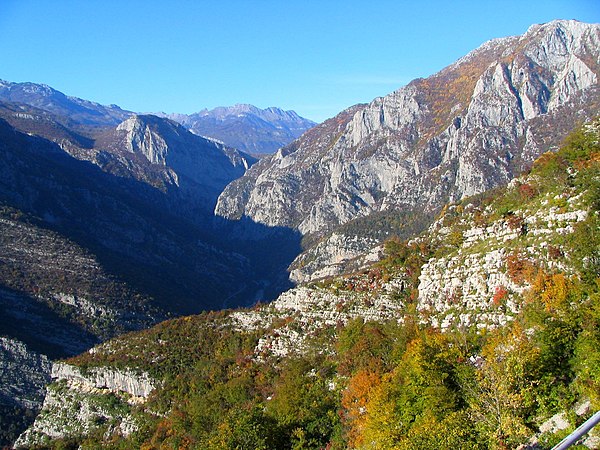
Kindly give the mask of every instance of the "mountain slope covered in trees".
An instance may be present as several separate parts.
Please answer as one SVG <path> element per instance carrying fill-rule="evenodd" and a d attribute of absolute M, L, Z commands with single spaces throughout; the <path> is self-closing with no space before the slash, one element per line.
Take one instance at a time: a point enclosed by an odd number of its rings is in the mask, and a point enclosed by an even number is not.
<path fill-rule="evenodd" d="M 388 240 L 383 260 L 360 273 L 294 288 L 271 304 L 245 310 L 211 313 L 168 321 L 145 331 L 125 335 L 103 344 L 57 368 L 44 407 L 34 426 L 20 438 L 18 445 L 71 446 L 121 448 L 288 448 L 439 449 L 514 448 L 534 440 L 540 448 L 549 448 L 600 406 L 600 294 L 597 287 L 600 276 L 600 124 L 598 120 L 575 131 L 557 153 L 544 153 L 529 171 L 505 187 L 447 206 L 428 231 L 410 241 Z M 73 418 L 63 411 L 80 411 L 68 432 L 62 423 Z M 99 382 L 108 379 L 137 379 L 136 383 Z M 598 436 L 585 441 L 590 449 L 598 445 Z M 152 379 L 152 393 L 139 389 Z"/>

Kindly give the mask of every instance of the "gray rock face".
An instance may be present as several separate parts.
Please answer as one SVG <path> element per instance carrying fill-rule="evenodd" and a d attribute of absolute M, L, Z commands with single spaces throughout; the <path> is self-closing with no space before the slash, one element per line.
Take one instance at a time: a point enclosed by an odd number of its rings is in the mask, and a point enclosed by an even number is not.
<path fill-rule="evenodd" d="M 529 165 L 541 153 L 556 145 L 575 123 L 598 112 L 598 83 L 600 52 L 600 25 L 570 21 L 555 21 L 547 24 L 533 26 L 523 36 L 492 40 L 427 80 L 419 79 L 385 97 L 351 108 L 308 132 L 295 142 L 249 170 L 245 176 L 229 185 L 218 199 L 216 214 L 232 219 L 247 216 L 258 222 L 273 226 L 295 227 L 305 234 L 322 234 L 354 218 L 389 209 L 418 206 L 433 211 L 446 202 L 472 195 L 507 182 Z"/>
<path fill-rule="evenodd" d="M 154 170 L 161 172 L 163 181 L 169 186 L 176 186 L 186 191 L 192 191 L 212 208 L 218 195 L 228 183 L 243 175 L 250 165 L 254 163 L 255 159 L 219 143 L 194 135 L 180 125 L 172 121 L 152 116 L 142 116 L 134 115 L 120 124 L 113 135 L 102 143 L 109 151 L 124 151 L 142 157 L 142 161 L 155 166 Z"/>
<path fill-rule="evenodd" d="M 102 389 L 114 392 L 124 392 L 134 397 L 147 398 L 155 387 L 155 382 L 146 374 L 136 374 L 130 371 L 124 371 L 111 368 L 93 368 L 88 370 L 85 374 L 77 367 L 72 365 L 61 363 L 55 363 L 52 367 L 51 375 L 53 380 L 67 380 L 69 383 L 87 387 L 89 389 Z"/>
<path fill-rule="evenodd" d="M 307 251 L 299 256 L 293 263 L 290 278 L 294 283 L 303 283 L 351 272 L 366 267 L 380 259 L 382 250 L 380 246 L 373 248 L 378 242 L 373 239 L 364 237 L 352 236 L 336 233 L 332 235 Z M 364 249 L 372 249 L 366 252 Z"/>
<path fill-rule="evenodd" d="M 96 430 L 101 423 L 107 428 L 106 433 L 110 435 L 125 436 L 138 429 L 139 425 L 136 421 L 127 405 L 142 404 L 155 386 L 153 380 L 145 373 L 140 374 L 109 368 L 91 368 L 84 374 L 78 367 L 57 362 L 52 368 L 53 383 L 49 385 L 42 409 L 34 424 L 23 433 L 15 443 L 15 448 L 29 448 L 47 443 L 49 439 L 84 436 L 92 430 Z"/>
<path fill-rule="evenodd" d="M 262 159 L 247 171 L 243 177 L 230 183 L 219 198 L 216 209 L 216 214 L 233 219 L 239 219 L 244 216 L 250 217 L 259 223 L 292 227 L 299 223 L 310 208 L 313 201 L 319 199 L 321 186 L 324 182 L 320 160 L 328 155 L 329 150 L 335 143 L 336 137 L 342 133 L 355 112 L 361 109 L 360 105 L 346 110 L 337 116 L 315 127 L 289 146 L 279 150 L 271 157 Z M 292 198 L 296 203 L 291 207 Z"/>
<path fill-rule="evenodd" d="M 7 404 L 14 404 L 27 409 L 37 410 L 41 408 L 45 395 L 46 385 L 50 380 L 51 363 L 46 356 L 31 351 L 21 342 L 15 339 L 0 338 L 0 402 Z"/>

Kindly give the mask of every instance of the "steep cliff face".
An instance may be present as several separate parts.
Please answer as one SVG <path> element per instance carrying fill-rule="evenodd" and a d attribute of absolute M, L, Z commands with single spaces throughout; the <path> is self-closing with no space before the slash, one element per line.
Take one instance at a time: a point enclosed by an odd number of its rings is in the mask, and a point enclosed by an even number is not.
<path fill-rule="evenodd" d="M 45 356 L 32 351 L 23 343 L 14 339 L 0 338 L 0 397 L 3 403 L 12 402 L 29 409 L 40 409 L 45 393 L 45 387 L 50 378 L 51 363 Z"/>
<path fill-rule="evenodd" d="M 330 236 L 297 257 L 291 266 L 290 279 L 297 284 L 354 272 L 369 265 L 374 262 L 378 261 L 381 255 L 382 246 L 377 246 L 377 240 L 372 238 L 351 236 L 335 232 Z"/>
<path fill-rule="evenodd" d="M 101 368 L 98 367 L 89 369 L 84 372 L 76 366 L 63 363 L 54 363 L 52 366 L 51 376 L 54 381 L 66 380 L 72 385 L 78 385 L 82 390 L 97 389 L 106 390 L 115 393 L 125 393 L 130 395 L 134 400 L 129 401 L 144 401 L 155 388 L 155 381 L 150 378 L 146 373 L 137 374 L 131 371 L 125 370 L 119 370 L 107 367 Z"/>
<path fill-rule="evenodd" d="M 0 337 L 0 445 L 9 445 L 32 423 L 35 416 L 40 411 L 46 392 L 46 385 L 50 380 L 51 362 L 45 356 L 33 351 L 22 342 L 15 339 Z"/>
<path fill-rule="evenodd" d="M 33 446 L 46 444 L 52 439 L 61 439 L 83 435 L 99 428 L 103 429 L 107 436 L 126 436 L 140 427 L 131 413 L 132 406 L 144 403 L 155 387 L 155 382 L 145 373 L 137 374 L 132 372 L 106 368 L 93 368 L 83 373 L 78 367 L 56 362 L 52 367 L 52 383 L 49 387 L 40 414 L 33 425 L 16 440 L 14 448 L 29 448 Z"/>
<path fill-rule="evenodd" d="M 360 106 L 355 106 L 342 112 L 337 116 L 322 123 L 303 135 L 300 139 L 279 150 L 271 157 L 262 159 L 249 170 L 244 176 L 228 185 L 219 197 L 216 209 L 217 214 L 233 220 L 247 216 L 260 223 L 290 227 L 300 222 L 305 211 L 310 208 L 311 202 L 319 197 L 319 186 L 322 182 L 319 163 L 327 154 Z M 288 206 L 292 198 L 297 202 L 293 207 Z M 300 171 L 293 171 L 296 163 Z"/>
<path fill-rule="evenodd" d="M 233 219 L 247 216 L 260 223 L 298 228 L 304 234 L 314 233 L 321 234 L 353 219 L 378 211 L 418 206 L 432 212 L 446 202 L 459 199 L 507 182 L 531 163 L 540 152 L 557 145 L 574 123 L 598 112 L 598 84 L 600 52 L 600 26 L 571 21 L 556 21 L 543 25 L 533 26 L 522 36 L 490 41 L 444 70 L 426 79 L 419 79 L 385 97 L 376 99 L 367 105 L 353 107 L 308 132 L 297 141 L 256 166 L 225 189 L 217 204 L 216 214 Z"/>
<path fill-rule="evenodd" d="M 114 166 L 119 166 L 118 173 L 126 172 L 136 178 L 147 182 L 163 189 L 178 191 L 184 196 L 188 196 L 187 203 L 199 205 L 208 212 L 213 210 L 217 197 L 227 184 L 243 175 L 256 159 L 224 145 L 192 134 L 182 126 L 170 120 L 148 115 L 134 115 L 117 126 L 115 130 L 104 134 L 96 141 L 96 148 L 101 152 L 94 157 L 94 162 L 107 170 L 114 171 Z"/>

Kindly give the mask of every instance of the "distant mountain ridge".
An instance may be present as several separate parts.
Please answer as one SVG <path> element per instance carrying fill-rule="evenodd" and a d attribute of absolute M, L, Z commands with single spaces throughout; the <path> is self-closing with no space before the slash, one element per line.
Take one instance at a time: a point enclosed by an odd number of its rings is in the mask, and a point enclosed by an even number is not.
<path fill-rule="evenodd" d="M 179 114 L 151 113 L 158 116 L 168 118 L 180 123 L 198 135 L 217 140 L 231 147 L 250 153 L 272 153 L 291 142 L 317 123 L 301 117 L 295 112 L 273 107 L 262 109 L 246 104 L 239 104 L 229 107 L 218 107 L 211 110 L 205 109 L 193 114 Z M 142 114 L 122 109 L 118 106 L 113 104 L 107 106 L 98 103 L 67 95 L 47 85 L 28 82 L 18 83 L 0 80 L 0 101 L 29 105 L 57 116 L 67 118 L 80 126 L 91 127 L 113 127 L 135 114 Z"/>
<path fill-rule="evenodd" d="M 259 154 L 272 153 L 288 144 L 309 129 L 315 126 L 316 122 L 300 117 L 295 111 L 288 111 L 275 107 L 261 109 L 249 104 L 238 104 L 228 107 L 218 107 L 211 110 L 205 109 L 191 115 L 179 114 L 158 114 L 179 122 L 196 134 L 217 139 L 228 145 L 246 152 Z"/>
<path fill-rule="evenodd" d="M 16 83 L 0 80 L 0 100 L 17 103 L 22 103 L 42 109 L 57 115 L 65 116 L 84 125 L 113 126 L 128 118 L 132 113 L 113 104 L 108 106 L 75 97 L 68 96 L 47 85 L 27 82 L 21 83 Z"/>

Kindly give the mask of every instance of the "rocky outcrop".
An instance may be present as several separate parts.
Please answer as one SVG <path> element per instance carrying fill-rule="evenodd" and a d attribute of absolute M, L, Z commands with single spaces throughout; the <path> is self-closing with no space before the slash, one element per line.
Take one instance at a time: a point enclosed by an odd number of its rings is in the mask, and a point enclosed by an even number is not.
<path fill-rule="evenodd" d="M 0 446 L 4 447 L 12 444 L 18 436 L 31 425 L 42 407 L 46 392 L 46 386 L 50 379 L 51 363 L 47 357 L 32 350 L 20 340 L 4 337 L 0 337 Z"/>
<path fill-rule="evenodd" d="M 52 376 L 53 382 L 48 388 L 42 409 L 34 424 L 19 437 L 15 444 L 15 448 L 29 448 L 33 446 L 46 444 L 49 440 L 54 439 L 84 436 L 92 430 L 104 429 L 105 436 L 126 436 L 140 427 L 131 413 L 131 405 L 143 403 L 157 384 L 145 373 L 135 373 L 131 371 L 112 368 L 91 368 L 83 370 L 75 366 L 62 363 L 55 363 L 52 368 Z"/>
<path fill-rule="evenodd" d="M 576 417 L 580 420 L 581 417 L 591 415 L 591 405 L 589 400 L 585 400 L 574 406 L 573 411 L 565 412 L 565 411 L 555 414 L 539 426 L 539 434 L 554 434 L 572 427 L 576 424 L 572 422 L 574 412 Z M 600 431 L 595 427 L 580 440 L 580 444 L 590 449 L 596 449 L 600 447 Z M 539 435 L 532 439 L 532 442 L 537 443 Z"/>
<path fill-rule="evenodd" d="M 123 156 L 122 151 L 143 157 L 139 164 L 146 162 L 153 166 L 150 170 L 159 171 L 161 177 L 166 186 L 176 187 L 200 197 L 211 211 L 218 195 L 228 183 L 241 176 L 257 160 L 224 145 L 192 134 L 182 126 L 170 120 L 148 115 L 134 115 L 118 125 L 114 134 L 105 135 L 99 146 L 115 154 Z"/>
<path fill-rule="evenodd" d="M 381 255 L 381 247 L 377 245 L 377 240 L 367 237 L 351 236 L 339 233 L 333 233 L 329 237 L 300 255 L 291 266 L 290 279 L 296 283 L 303 283 L 359 270 L 379 260 Z"/>
<path fill-rule="evenodd" d="M 344 279 L 338 280 L 339 284 L 335 284 L 323 287 L 313 284 L 294 288 L 282 294 L 273 302 L 257 310 L 233 312 L 229 317 L 234 327 L 241 330 L 251 330 L 262 329 L 266 330 L 255 348 L 255 357 L 260 359 L 269 356 L 284 356 L 302 353 L 305 349 L 305 342 L 324 328 L 331 328 L 357 318 L 369 321 L 401 320 L 404 302 L 395 297 L 397 293 L 405 288 L 406 282 L 404 274 L 399 274 L 386 282 L 372 277 L 367 274 L 363 274 Z"/>
<path fill-rule="evenodd" d="M 50 381 L 51 363 L 46 356 L 32 351 L 23 343 L 15 339 L 0 337 L 0 403 L 7 405 L 15 404 L 20 407 L 37 411 L 41 408 L 45 396 L 46 384 Z"/>
<path fill-rule="evenodd" d="M 452 240 L 461 242 L 455 251 L 446 256 L 432 259 L 422 266 L 418 288 L 419 294 L 417 308 L 423 317 L 428 317 L 433 325 L 442 329 L 461 327 L 493 328 L 504 325 L 519 312 L 521 295 L 531 287 L 528 280 L 516 274 L 515 266 L 527 264 L 550 271 L 557 270 L 567 274 L 573 271 L 568 262 L 554 260 L 549 254 L 561 254 L 561 236 L 573 233 L 575 225 L 588 217 L 587 209 L 581 209 L 581 195 L 572 197 L 566 194 L 555 197 L 549 197 L 542 201 L 542 206 L 538 211 L 524 210 L 515 211 L 511 216 L 480 226 L 468 226 L 463 229 L 455 224 L 453 230 L 442 225 L 443 220 L 437 221 L 430 227 L 429 234 L 439 240 L 453 234 Z M 554 201 L 562 206 L 551 206 Z"/>
<path fill-rule="evenodd" d="M 115 393 L 126 393 L 135 398 L 144 399 L 156 388 L 155 383 L 146 373 L 138 374 L 131 371 L 108 368 L 93 368 L 83 371 L 76 366 L 62 363 L 54 363 L 52 367 L 51 376 L 53 380 L 65 380 L 72 385 L 76 385 L 82 389 L 96 389 L 108 391 Z"/>
<path fill-rule="evenodd" d="M 216 214 L 232 219 L 248 216 L 254 221 L 273 226 L 295 227 L 304 234 L 324 234 L 339 225 L 373 212 L 416 207 L 432 212 L 448 201 L 454 201 L 508 182 L 530 164 L 537 155 L 558 143 L 576 121 L 597 114 L 600 49 L 600 26 L 571 21 L 556 21 L 530 28 L 524 35 L 490 41 L 449 67 L 426 79 L 419 79 L 385 97 L 376 99 L 367 105 L 354 107 L 305 133 L 300 139 L 253 168 L 242 178 L 229 185 L 218 199 Z"/>

